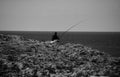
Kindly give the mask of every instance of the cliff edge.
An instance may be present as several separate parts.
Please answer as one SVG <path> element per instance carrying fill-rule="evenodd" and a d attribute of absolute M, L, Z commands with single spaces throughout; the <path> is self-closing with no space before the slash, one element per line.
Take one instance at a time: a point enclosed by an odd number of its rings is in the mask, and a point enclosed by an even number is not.
<path fill-rule="evenodd" d="M 15 35 L 8 35 L 0 34 L 0 77 L 81 77 L 100 76 L 119 77 L 120 75 L 120 58 L 118 57 L 113 57 L 106 53 L 98 50 L 87 47 L 81 44 L 65 43 L 67 44 L 51 43 L 50 41 L 42 42 L 35 40 L 31 39 L 27 39 L 21 36 Z"/>

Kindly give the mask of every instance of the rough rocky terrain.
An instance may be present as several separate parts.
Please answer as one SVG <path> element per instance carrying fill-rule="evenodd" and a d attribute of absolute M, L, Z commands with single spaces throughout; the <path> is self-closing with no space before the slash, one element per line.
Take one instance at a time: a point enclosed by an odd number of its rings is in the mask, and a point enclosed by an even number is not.
<path fill-rule="evenodd" d="M 120 77 L 120 58 L 118 57 L 113 57 L 106 53 L 98 50 L 87 47 L 81 44 L 65 43 L 67 44 L 54 43 L 50 43 L 50 41 L 42 42 L 35 40 L 31 39 L 27 39 L 21 36 L 15 35 L 6 35 L 0 34 L 0 77 L 81 77 L 100 76 L 119 77 Z"/>

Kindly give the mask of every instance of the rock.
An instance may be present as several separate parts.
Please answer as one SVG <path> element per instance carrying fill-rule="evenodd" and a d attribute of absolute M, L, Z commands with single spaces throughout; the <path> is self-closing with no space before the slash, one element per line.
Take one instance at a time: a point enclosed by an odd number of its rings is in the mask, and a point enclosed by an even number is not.
<path fill-rule="evenodd" d="M 54 77 L 83 77 L 93 77 L 110 76 L 120 76 L 120 58 L 115 58 L 104 52 L 102 52 L 98 50 L 87 47 L 81 44 L 68 43 L 61 45 L 61 44 L 49 41 L 44 42 L 40 42 L 36 40 L 30 39 L 23 39 L 25 38 L 20 36 L 14 35 L 6 35 L 0 34 L 0 54 L 1 66 L 3 66 L 5 67 L 0 69 L 0 73 L 4 72 L 3 71 L 11 74 L 12 76 L 14 70 L 12 69 L 11 71 L 10 69 L 12 66 L 12 61 L 16 65 L 14 69 L 19 68 L 20 70 L 20 72 L 14 72 L 14 75 L 33 77 L 33 76 L 44 77 L 49 77 L 47 76 Z M 3 76 L 7 74 L 5 73 L 3 73 L 2 77 L 5 77 Z M 9 56 L 9 58 L 6 57 Z M 36 72 L 34 71 L 35 69 L 36 71 Z"/>

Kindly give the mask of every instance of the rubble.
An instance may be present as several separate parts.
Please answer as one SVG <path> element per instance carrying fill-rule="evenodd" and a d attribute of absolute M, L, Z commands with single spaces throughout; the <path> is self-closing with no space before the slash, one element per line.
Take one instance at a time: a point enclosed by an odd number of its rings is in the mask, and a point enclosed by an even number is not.
<path fill-rule="evenodd" d="M 71 43 L 62 44 L 56 43 L 57 42 L 52 43 L 49 41 L 44 42 L 40 42 L 36 40 L 28 39 L 23 39 L 25 38 L 20 36 L 14 35 L 6 35 L 0 34 L 0 69 L 0 77 L 85 77 L 102 76 L 115 77 L 119 77 L 120 75 L 120 58 L 118 57 L 113 57 L 106 53 L 98 50 L 87 47 L 81 44 L 77 44 Z"/>

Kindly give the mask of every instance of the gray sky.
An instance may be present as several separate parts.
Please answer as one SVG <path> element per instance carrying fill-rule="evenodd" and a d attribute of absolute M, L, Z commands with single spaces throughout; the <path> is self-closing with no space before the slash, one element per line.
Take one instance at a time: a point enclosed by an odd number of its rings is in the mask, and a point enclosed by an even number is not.
<path fill-rule="evenodd" d="M 70 27 L 70 26 L 75 24 L 79 22 L 79 21 L 83 21 L 82 23 L 75 27 L 70 30 L 73 31 L 119 31 L 120 33 L 120 0 L 0 0 L 0 30 L 15 30 L 24 31 L 64 31 Z"/>

